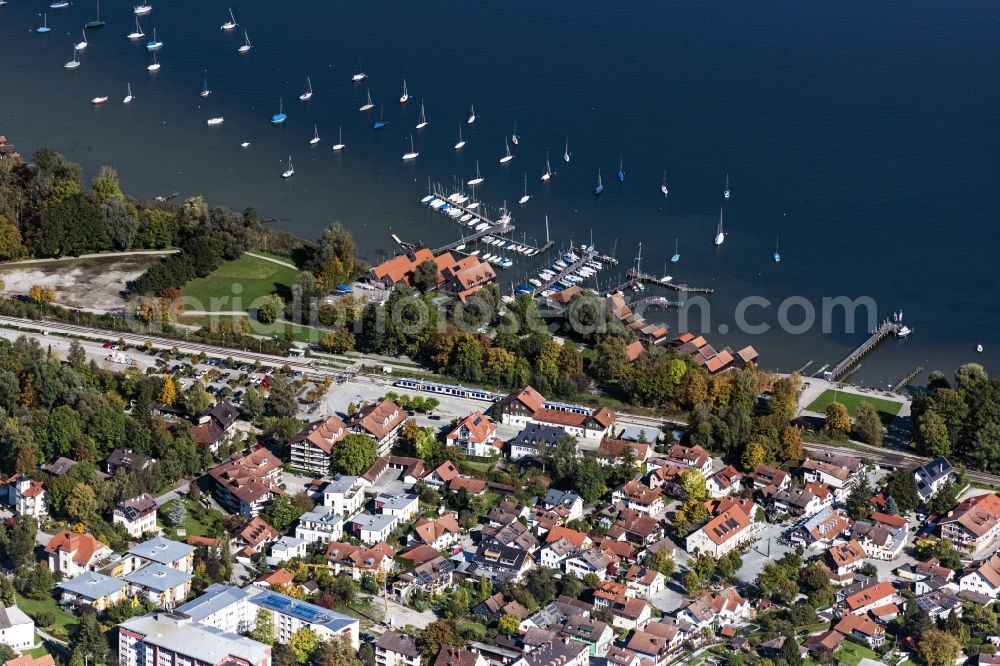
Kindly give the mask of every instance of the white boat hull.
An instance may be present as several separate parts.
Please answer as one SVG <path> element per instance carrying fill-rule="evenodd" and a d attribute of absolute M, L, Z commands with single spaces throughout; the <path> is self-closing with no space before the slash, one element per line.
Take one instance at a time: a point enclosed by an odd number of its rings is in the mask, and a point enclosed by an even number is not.
<path fill-rule="evenodd" d="M 141 32 L 133 32 L 126 36 L 130 40 L 136 40 L 140 39 L 145 36 L 145 34 Z"/>
<path fill-rule="evenodd" d="M 523 205 L 527 203 L 530 199 L 530 195 L 524 195 L 526 196 L 522 196 L 519 200 L 519 204 Z"/>
<path fill-rule="evenodd" d="M 366 79 L 367 75 L 364 73 L 357 73 L 352 76 L 352 81 L 355 82 L 360 82 Z"/>
<path fill-rule="evenodd" d="M 476 120 L 476 116 L 474 115 L 470 115 L 467 121 L 467 124 L 473 124 Z"/>
<path fill-rule="evenodd" d="M 302 101 L 307 101 L 311 99 L 313 95 L 313 93 L 309 92 L 308 93 L 304 93 L 298 97 Z"/>
<path fill-rule="evenodd" d="M 77 51 L 81 51 L 85 50 L 88 45 L 88 42 L 80 42 L 75 45 L 75 50 Z"/>
<path fill-rule="evenodd" d="M 501 158 L 500 157 L 499 163 L 503 164 L 507 163 L 513 159 L 513 155 L 508 155 Z"/>
<path fill-rule="evenodd" d="M 405 161 L 412 160 L 416 158 L 419 154 L 418 152 L 411 152 L 403 155 L 402 158 Z"/>
<path fill-rule="evenodd" d="M 725 239 L 725 235 L 724 233 L 721 233 L 717 234 L 714 240 L 714 244 L 717 246 L 721 246 L 723 243 Z"/>
<path fill-rule="evenodd" d="M 225 118 L 219 117 L 215 118 L 207 119 L 207 126 L 215 126 L 223 124 Z"/>
<path fill-rule="evenodd" d="M 134 98 L 133 96 L 129 95 L 130 96 L 126 96 L 123 100 L 123 104 L 128 104 L 132 102 Z"/>
<path fill-rule="evenodd" d="M 427 126 L 427 123 L 425 122 L 420 122 L 414 127 L 417 129 L 422 129 Z"/>
<path fill-rule="evenodd" d="M 294 175 L 294 171 L 287 171 L 282 174 L 282 178 L 286 178 L 285 179 L 289 178 Z"/>
<path fill-rule="evenodd" d="M 460 141 L 455 144 L 455 149 L 457 150 L 462 148 L 466 145 L 466 141 L 462 140 L 464 141 Z"/>
<path fill-rule="evenodd" d="M 160 65 L 159 63 L 155 63 L 148 66 L 147 65 L 147 70 L 151 72 L 154 72 L 159 70 L 160 69 Z"/>
<path fill-rule="evenodd" d="M 248 53 L 251 48 L 252 47 L 248 45 L 244 45 L 240 47 L 239 46 L 238 53 Z"/>
<path fill-rule="evenodd" d="M 368 104 L 362 105 L 359 109 L 360 112 L 365 112 L 371 110 L 374 106 L 374 104 Z"/>
<path fill-rule="evenodd" d="M 469 181 L 468 182 L 469 185 L 477 185 L 481 184 L 484 180 L 484 178 L 480 177 L 481 178 L 476 178 Z"/>
<path fill-rule="evenodd" d="M 79 67 L 81 62 L 77 61 L 68 61 L 64 66 L 64 68 L 71 69 L 75 69 Z"/>
<path fill-rule="evenodd" d="M 335 151 L 340 151 L 344 149 L 345 148 L 345 144 L 336 144 L 332 146 L 332 150 Z"/>

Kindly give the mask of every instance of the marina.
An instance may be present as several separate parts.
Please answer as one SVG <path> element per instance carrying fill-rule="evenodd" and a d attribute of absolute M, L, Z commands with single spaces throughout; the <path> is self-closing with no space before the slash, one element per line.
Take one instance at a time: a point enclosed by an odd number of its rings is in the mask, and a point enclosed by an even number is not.
<path fill-rule="evenodd" d="M 837 381 L 846 376 L 849 372 L 862 358 L 890 336 L 900 335 L 904 328 L 900 322 L 887 319 L 868 338 L 829 371 L 824 372 L 825 366 L 817 373 L 817 377 L 821 373 L 824 378 L 830 381 Z"/>

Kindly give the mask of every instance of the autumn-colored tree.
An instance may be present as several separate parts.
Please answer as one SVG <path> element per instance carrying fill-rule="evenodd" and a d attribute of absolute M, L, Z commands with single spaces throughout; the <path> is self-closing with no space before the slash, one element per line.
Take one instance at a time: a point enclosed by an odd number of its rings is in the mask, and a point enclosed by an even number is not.
<path fill-rule="evenodd" d="M 785 461 L 801 460 L 804 454 L 803 445 L 802 433 L 800 429 L 794 426 L 787 426 L 781 433 L 782 456 Z"/>
<path fill-rule="evenodd" d="M 520 620 L 516 615 L 505 614 L 498 620 L 498 630 L 503 634 L 507 636 L 513 636 L 518 632 L 519 628 Z"/>
<path fill-rule="evenodd" d="M 164 380 L 160 391 L 158 395 L 158 401 L 168 406 L 172 406 L 177 398 L 177 387 L 172 375 L 167 375 Z"/>
<path fill-rule="evenodd" d="M 766 456 L 766 450 L 758 441 L 751 441 L 746 447 L 741 459 L 741 463 L 744 470 L 751 473 L 758 466 L 764 463 Z"/>
<path fill-rule="evenodd" d="M 851 426 L 851 419 L 848 411 L 845 405 L 839 402 L 832 402 L 826 407 L 825 416 L 824 429 L 832 433 L 837 433 L 846 434 L 850 432 Z"/>
<path fill-rule="evenodd" d="M 36 284 L 29 287 L 28 295 L 34 302 L 41 304 L 47 304 L 52 302 L 55 298 L 56 291 L 52 286 Z"/>
<path fill-rule="evenodd" d="M 706 500 L 709 495 L 707 490 L 705 477 L 698 470 L 690 469 L 683 472 L 680 477 L 680 484 L 686 498 L 698 500 Z"/>
<path fill-rule="evenodd" d="M 937 629 L 928 629 L 922 632 L 918 648 L 919 652 L 926 666 L 949 666 L 954 663 L 962 651 L 962 646 L 952 633 Z"/>

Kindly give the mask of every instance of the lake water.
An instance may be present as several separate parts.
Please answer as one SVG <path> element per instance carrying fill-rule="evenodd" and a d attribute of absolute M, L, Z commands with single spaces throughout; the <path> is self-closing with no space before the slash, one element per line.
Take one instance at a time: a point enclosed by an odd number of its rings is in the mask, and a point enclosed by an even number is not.
<path fill-rule="evenodd" d="M 45 2 L 14 0 L 0 9 L 0 130 L 26 155 L 42 144 L 61 151 L 93 173 L 102 164 L 117 167 L 126 190 L 143 197 L 176 191 L 234 207 L 254 206 L 289 231 L 314 239 L 329 222 L 341 220 L 354 232 L 366 260 L 377 261 L 394 247 L 390 234 L 436 246 L 460 237 L 458 224 L 417 204 L 430 179 L 448 184 L 472 177 L 478 159 L 485 181 L 476 194 L 493 207 L 509 202 L 519 237 L 543 238 L 545 213 L 556 244 L 588 241 L 623 261 L 621 270 L 600 274 L 603 289 L 633 263 L 642 242 L 642 269 L 660 275 L 678 239 L 682 261 L 667 268 L 676 281 L 715 288 L 706 334 L 716 348 L 754 344 L 765 367 L 784 370 L 835 363 L 866 336 L 866 321 L 849 334 L 838 317 L 826 334 L 818 322 L 802 335 L 776 330 L 780 302 L 800 296 L 820 311 L 822 297 L 872 297 L 880 319 L 901 308 L 914 336 L 882 345 L 850 379 L 874 386 L 893 384 L 918 366 L 950 370 L 972 359 L 993 368 L 999 358 L 996 253 L 1000 246 L 995 207 L 1000 97 L 1000 4 L 987 0 L 953 3 L 918 0 L 781 3 L 710 2 L 434 3 L 272 3 L 233 0 L 239 29 L 223 33 L 227 3 L 158 1 L 141 26 L 162 39 L 161 71 L 150 75 L 145 40 L 130 42 L 133 3 L 105 0 L 100 11 L 108 25 L 91 31 L 77 71 L 62 68 L 96 6 L 84 0 L 54 11 Z M 767 299 L 770 306 L 751 308 L 746 319 L 772 324 L 764 335 L 737 330 L 735 309 L 746 296 Z M 501 275 L 506 288 L 537 272 L 544 262 L 515 258 L 516 265 Z M 720 249 L 712 245 L 727 172 L 733 193 L 725 211 L 726 241 Z M 508 166 L 497 163 L 515 123 L 521 140 Z M 539 183 L 548 150 L 557 173 L 548 184 Z M 289 119 L 282 127 L 269 125 L 281 97 Z M 377 106 L 373 114 L 358 113 L 368 88 Z M 359 61 L 370 78 L 360 86 L 349 81 Z M 309 75 L 316 94 L 308 104 L 298 101 Z M 678 331 L 677 313 L 650 314 Z M 426 104 L 428 127 L 415 131 L 421 100 Z M 411 132 L 420 157 L 403 163 Z M 285 182 L 279 177 L 291 155 L 297 174 Z M 382 103 L 388 127 L 370 129 Z M 346 151 L 330 151 L 342 124 Z M 129 107 L 120 103 L 129 81 L 136 99 Z M 601 198 L 592 193 L 599 168 L 605 180 Z M 560 158 L 568 135 L 573 159 L 567 166 Z M 246 28 L 254 48 L 237 55 Z M 531 201 L 519 207 L 526 171 Z M 664 170 L 671 190 L 666 201 L 659 191 Z M 404 77 L 413 100 L 398 103 Z M 110 95 L 106 107 L 92 108 L 90 98 Z M 47 11 L 50 34 L 34 33 Z M 454 151 L 460 123 L 468 146 Z M 464 124 L 473 103 L 480 117 L 474 125 Z M 324 141 L 309 147 L 315 123 Z M 212 116 L 225 116 L 224 126 L 206 127 Z M 624 162 L 625 182 L 616 182 L 619 160 Z M 198 96 L 206 76 L 213 95 Z M 771 260 L 778 235 L 782 262 Z M 801 308 L 787 318 L 801 322 Z"/>

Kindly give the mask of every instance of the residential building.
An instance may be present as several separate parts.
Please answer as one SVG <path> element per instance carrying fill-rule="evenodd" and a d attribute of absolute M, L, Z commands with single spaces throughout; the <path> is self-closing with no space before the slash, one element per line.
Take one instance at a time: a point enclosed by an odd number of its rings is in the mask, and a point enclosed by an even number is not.
<path fill-rule="evenodd" d="M 521 658 L 515 661 L 511 666 L 588 666 L 590 649 L 588 644 L 568 637 L 563 637 L 553 640 L 547 641 L 536 649 L 522 654 Z"/>
<path fill-rule="evenodd" d="M 581 579 L 590 574 L 596 575 L 599 579 L 603 580 L 616 572 L 617 558 L 613 553 L 595 548 L 591 548 L 563 561 L 563 567 L 565 572 L 576 576 Z"/>
<path fill-rule="evenodd" d="M 110 557 L 113 552 L 109 547 L 88 533 L 76 533 L 65 529 L 51 538 L 45 549 L 47 556 L 49 569 L 54 573 L 61 573 L 64 578 L 74 578 L 88 571 L 93 571 L 98 563 Z"/>
<path fill-rule="evenodd" d="M 443 646 L 436 659 L 433 666 L 490 666 L 488 660 L 481 654 L 452 646 Z"/>
<path fill-rule="evenodd" d="M 864 615 L 871 611 L 894 603 L 897 597 L 895 587 L 888 581 L 882 581 L 861 589 L 845 598 L 841 605 L 841 615 L 853 614 L 858 615 Z"/>
<path fill-rule="evenodd" d="M 327 475 L 330 471 L 334 446 L 345 438 L 349 432 L 345 423 L 336 414 L 323 419 L 313 421 L 289 441 L 291 466 L 311 473 L 319 477 Z"/>
<path fill-rule="evenodd" d="M 126 448 L 115 448 L 105 461 L 105 470 L 109 475 L 113 475 L 116 470 L 120 468 L 124 468 L 128 471 L 140 472 L 150 468 L 157 460 L 135 453 L 132 449 Z"/>
<path fill-rule="evenodd" d="M 390 572 L 396 567 L 393 561 L 396 552 L 384 541 L 380 541 L 369 547 L 362 547 L 342 542 L 331 542 L 327 547 L 326 553 L 329 565 L 334 575 L 344 572 L 348 573 L 356 580 L 361 580 L 366 573 L 376 576 Z"/>
<path fill-rule="evenodd" d="M 750 604 L 733 586 L 717 594 L 705 592 L 699 597 L 693 600 L 676 614 L 678 619 L 689 622 L 696 628 L 716 627 L 728 624 L 736 624 L 749 617 L 752 611 Z"/>
<path fill-rule="evenodd" d="M 959 590 L 981 594 L 993 600 L 1000 599 L 1000 555 L 995 554 L 990 557 L 973 565 L 959 578 Z"/>
<path fill-rule="evenodd" d="M 0 602 L 0 644 L 4 644 L 17 651 L 26 650 L 35 647 L 35 625 L 33 620 L 16 605 L 6 606 Z"/>
<path fill-rule="evenodd" d="M 264 552 L 269 544 L 274 543 L 281 537 L 281 533 L 272 526 L 262 516 L 257 516 L 252 519 L 238 532 L 232 537 L 232 551 L 239 558 L 249 560 L 254 554 Z"/>
<path fill-rule="evenodd" d="M 457 514 L 453 512 L 442 515 L 435 519 L 420 519 L 415 523 L 413 532 L 409 536 L 409 542 L 412 543 L 429 545 L 437 550 L 444 550 L 459 540 L 461 536 L 461 529 L 458 523 Z"/>
<path fill-rule="evenodd" d="M 375 662 L 377 666 L 420 666 L 421 652 L 417 646 L 414 637 L 390 630 L 383 633 L 375 645 Z"/>
<path fill-rule="evenodd" d="M 710 477 L 712 474 L 713 463 L 711 458 L 706 450 L 700 446 L 696 445 L 688 447 L 678 444 L 674 444 L 668 451 L 666 457 L 671 464 L 687 469 L 692 469 L 698 471 L 706 478 Z"/>
<path fill-rule="evenodd" d="M 810 491 L 798 488 L 791 487 L 771 492 L 768 498 L 774 510 L 780 513 L 785 513 L 796 517 L 816 515 L 823 507 L 822 501 Z M 764 493 L 767 494 L 767 488 Z"/>
<path fill-rule="evenodd" d="M 533 559 L 528 550 L 517 546 L 504 545 L 492 539 L 480 545 L 472 559 L 477 574 L 484 575 L 494 580 L 494 584 L 499 584 L 508 579 L 518 580 L 533 566 Z"/>
<path fill-rule="evenodd" d="M 190 591 L 193 574 L 161 564 L 150 564 L 125 576 L 124 580 L 129 583 L 131 596 L 144 599 L 159 607 L 171 609 L 177 604 L 185 601 Z"/>
<path fill-rule="evenodd" d="M 95 572 L 88 571 L 74 578 L 59 582 L 57 587 L 61 592 L 61 604 L 73 606 L 88 605 L 98 611 L 102 611 L 127 597 L 127 583 L 120 579 Z"/>
<path fill-rule="evenodd" d="M 844 617 L 834 625 L 833 630 L 847 637 L 852 637 L 862 642 L 871 648 L 878 649 L 885 643 L 885 628 L 877 623 L 870 617 L 866 615 L 855 615 L 851 614 Z"/>
<path fill-rule="evenodd" d="M 735 490 L 738 490 L 744 475 L 731 465 L 726 466 L 707 478 L 706 487 L 711 497 L 715 498 L 727 496 Z"/>
<path fill-rule="evenodd" d="M 861 543 L 853 539 L 849 541 L 836 543 L 829 548 L 826 553 L 828 560 L 828 567 L 831 580 L 834 584 L 843 585 L 853 582 L 855 574 L 864 563 L 866 557 L 866 553 Z"/>
<path fill-rule="evenodd" d="M 947 458 L 939 456 L 927 464 L 917 467 L 914 471 L 914 476 L 917 487 L 918 493 L 922 501 L 928 501 L 957 474 L 957 471 Z"/>
<path fill-rule="evenodd" d="M 856 482 L 866 470 L 865 465 L 859 459 L 849 456 L 830 453 L 822 453 L 813 458 L 807 458 L 802 465 L 804 481 L 822 483 L 833 489 L 836 502 L 844 502 Z"/>
<path fill-rule="evenodd" d="M 46 491 L 42 482 L 34 480 L 19 472 L 6 481 L 0 488 L 0 499 L 17 515 L 36 518 L 40 518 L 48 514 Z"/>
<path fill-rule="evenodd" d="M 597 462 L 605 466 L 615 465 L 621 458 L 626 448 L 631 450 L 631 454 L 637 464 L 642 465 L 650 456 L 650 443 L 633 441 L 621 438 L 617 439 L 603 438 L 600 443 L 598 449 L 594 452 Z"/>
<path fill-rule="evenodd" d="M 845 514 L 828 507 L 801 522 L 792 529 L 789 538 L 793 544 L 819 548 L 825 545 L 830 545 L 845 532 L 850 529 L 852 522 Z"/>
<path fill-rule="evenodd" d="M 306 558 L 307 554 L 307 543 L 305 540 L 290 536 L 284 536 L 271 545 L 270 554 L 267 561 L 270 566 L 276 566 L 289 560 L 295 558 Z"/>
<path fill-rule="evenodd" d="M 787 489 L 791 484 L 791 477 L 783 471 L 773 467 L 763 464 L 757 466 L 752 475 L 754 488 L 759 489 L 763 489 L 772 486 L 778 490 Z"/>
<path fill-rule="evenodd" d="M 599 441 L 611 433 L 617 418 L 616 413 L 605 405 L 595 410 L 559 403 L 549 403 L 530 385 L 521 390 L 510 394 L 499 402 L 502 423 L 512 425 L 525 425 L 532 423 L 557 427 L 574 436 L 582 439 Z M 511 459 L 517 459 L 513 454 Z"/>
<path fill-rule="evenodd" d="M 686 540 L 686 548 L 689 553 L 698 552 L 708 554 L 717 558 L 753 539 L 754 535 L 754 520 L 755 506 L 751 503 L 748 509 L 735 505 L 716 516 L 703 526 L 689 535 Z"/>
<path fill-rule="evenodd" d="M 869 558 L 881 560 L 893 560 L 901 554 L 907 542 L 909 534 L 909 522 L 902 516 L 885 514 L 873 511 L 870 520 L 860 520 L 855 522 L 851 530 L 852 537 L 860 542 Z"/>
<path fill-rule="evenodd" d="M 398 517 L 388 514 L 374 514 L 366 511 L 352 517 L 348 524 L 351 534 L 365 544 L 373 544 L 387 540 L 399 522 Z"/>
<path fill-rule="evenodd" d="M 119 502 L 113 513 L 113 524 L 123 524 L 129 535 L 134 539 L 138 540 L 145 534 L 159 532 L 156 524 L 158 504 L 154 498 L 148 493 L 144 493 L 136 497 Z"/>
<path fill-rule="evenodd" d="M 624 577 L 627 588 L 626 595 L 629 596 L 649 598 L 662 592 L 666 587 L 666 579 L 659 571 L 638 565 L 631 565 Z"/>
<path fill-rule="evenodd" d="M 588 652 L 591 657 L 604 657 L 611 646 L 616 633 L 606 623 L 581 614 L 572 614 L 557 628 L 558 634 L 586 644 L 588 648 Z"/>
<path fill-rule="evenodd" d="M 398 576 L 393 586 L 393 591 L 401 600 L 405 600 L 418 590 L 430 596 L 439 594 L 453 586 L 455 569 L 452 563 L 443 557 L 439 556 L 431 560 L 417 565 L 409 569 Z"/>
<path fill-rule="evenodd" d="M 223 631 L 210 626 L 204 626 L 179 613 L 157 613 L 150 615 L 132 618 L 118 625 L 118 666 L 148 666 L 212 664 L 227 664 L 245 666 L 271 666 L 271 647 L 235 633 Z"/>
<path fill-rule="evenodd" d="M 458 297 L 464 304 L 471 295 L 475 293 L 485 285 L 496 279 L 496 274 L 492 266 L 487 262 L 480 260 L 478 256 L 466 256 L 459 259 L 453 259 L 451 263 L 445 264 L 442 269 L 439 262 L 439 280 L 443 280 L 443 284 L 439 284 L 439 289 L 445 293 Z M 450 257 L 452 253 L 443 253 Z"/>
<path fill-rule="evenodd" d="M 643 629 L 652 618 L 652 606 L 644 599 L 632 597 L 616 598 L 608 608 L 612 614 L 612 625 L 625 631 L 637 631 Z"/>
<path fill-rule="evenodd" d="M 508 441 L 508 453 L 511 460 L 516 461 L 527 459 L 532 459 L 538 456 L 540 450 L 551 450 L 561 441 L 568 436 L 568 432 L 559 427 L 534 423 L 527 423 L 517 435 Z"/>
<path fill-rule="evenodd" d="M 345 520 L 344 515 L 335 512 L 333 508 L 326 506 L 320 506 L 300 516 L 295 530 L 295 537 L 309 543 L 319 543 L 323 544 L 340 539 L 343 535 Z"/>
<path fill-rule="evenodd" d="M 490 457 L 499 453 L 499 447 L 503 444 L 496 438 L 496 424 L 481 412 L 477 410 L 460 421 L 456 427 L 446 435 L 446 445 L 459 447 L 467 455 L 482 457 Z"/>
<path fill-rule="evenodd" d="M 348 516 L 360 511 L 365 501 L 364 489 L 365 485 L 359 477 L 337 474 L 325 488 L 323 492 L 323 505 L 330 508 L 336 515 Z"/>
<path fill-rule="evenodd" d="M 567 522 L 579 519 L 583 517 L 584 500 L 577 493 L 571 490 L 566 491 L 554 489 L 549 489 L 540 503 L 547 509 L 551 509 L 560 507 L 566 509 L 566 514 L 564 518 Z"/>
<path fill-rule="evenodd" d="M 191 434 L 200 445 L 215 453 L 221 444 L 231 439 L 235 431 L 235 423 L 240 413 L 238 409 L 226 399 L 220 401 L 207 410 L 198 418 L 197 423 L 191 430 Z"/>
<path fill-rule="evenodd" d="M 375 508 L 383 514 L 393 516 L 398 518 L 399 522 L 404 522 L 413 518 L 417 515 L 419 508 L 419 499 L 418 495 L 410 493 L 404 494 L 397 494 L 381 493 L 375 497 Z"/>
<path fill-rule="evenodd" d="M 661 490 L 651 488 L 634 479 L 614 491 L 612 495 L 612 501 L 616 503 L 621 502 L 625 507 L 651 516 L 662 513 L 664 506 Z"/>
<path fill-rule="evenodd" d="M 1000 497 L 995 492 L 968 498 L 960 503 L 944 517 L 940 519 L 941 534 L 943 538 L 949 539 L 960 549 L 970 553 L 976 553 L 992 543 L 1000 533 Z"/>
<path fill-rule="evenodd" d="M 188 544 L 167 539 L 161 536 L 157 536 L 147 541 L 132 547 L 127 552 L 127 556 L 121 560 L 126 569 L 126 573 L 139 569 L 150 564 L 161 564 L 174 569 L 189 573 L 193 572 L 193 558 L 196 548 Z"/>
<path fill-rule="evenodd" d="M 395 442 L 406 418 L 406 412 L 389 400 L 384 400 L 362 407 L 350 420 L 347 425 L 352 432 L 366 435 L 372 438 L 376 443 L 377 455 L 386 456 Z"/>
<path fill-rule="evenodd" d="M 214 481 L 214 490 L 219 503 L 228 510 L 249 519 L 260 514 L 273 497 L 283 493 L 279 483 L 282 470 L 282 461 L 264 448 L 259 448 L 245 455 L 235 454 L 226 462 L 213 468 L 208 472 Z"/>

